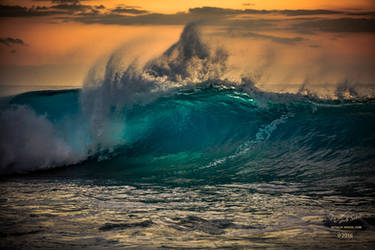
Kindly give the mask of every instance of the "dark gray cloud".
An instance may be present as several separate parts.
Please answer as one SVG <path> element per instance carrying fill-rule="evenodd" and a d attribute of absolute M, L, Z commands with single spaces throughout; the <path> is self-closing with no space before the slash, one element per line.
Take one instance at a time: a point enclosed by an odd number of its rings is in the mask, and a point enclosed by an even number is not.
<path fill-rule="evenodd" d="M 74 21 L 83 23 L 88 24 L 95 24 L 118 25 L 183 25 L 194 20 L 195 19 L 185 13 L 167 14 L 157 14 L 135 15 L 127 15 L 115 14 L 111 14 L 91 15 L 90 14 L 86 15 L 81 15 L 76 17 L 70 18 L 62 18 L 63 20 L 70 21 Z"/>
<path fill-rule="evenodd" d="M 94 7 L 97 9 L 105 9 L 107 8 L 103 5 L 99 5 Z"/>
<path fill-rule="evenodd" d="M 191 22 L 198 22 L 207 25 L 232 25 L 245 27 L 249 29 L 268 29 L 277 22 L 277 20 L 257 19 L 231 20 L 232 16 L 218 15 L 201 15 L 183 12 L 172 14 L 167 14 L 149 13 L 137 15 L 124 15 L 115 13 L 95 15 L 85 14 L 74 17 L 61 18 L 66 21 L 74 21 L 89 24 L 123 25 L 184 25 Z"/>
<path fill-rule="evenodd" d="M 207 16 L 211 16 L 213 15 L 217 16 L 234 15 L 241 14 L 245 12 L 242 10 L 235 9 L 231 9 L 212 7 L 200 7 L 198 8 L 191 8 L 189 9 L 189 13 L 193 15 Z"/>
<path fill-rule="evenodd" d="M 57 10 L 52 8 L 38 6 L 34 8 L 27 8 L 22 6 L 14 5 L 0 5 L 0 17 L 31 17 L 50 16 L 64 14 L 66 14 L 66 11 Z"/>
<path fill-rule="evenodd" d="M 81 2 L 90 1 L 92 0 L 33 0 L 31 1 L 38 2 L 49 2 L 53 4 L 79 4 Z"/>
<path fill-rule="evenodd" d="M 81 4 L 80 1 L 66 0 L 53 0 L 52 3 L 57 3 L 51 6 L 34 6 L 31 8 L 15 5 L 0 5 L 0 17 L 30 17 L 47 16 L 64 15 L 74 19 L 76 15 L 83 15 L 87 14 L 96 15 L 102 15 L 105 20 L 106 16 L 97 10 L 106 10 L 106 7 L 103 5 L 94 6 Z M 127 6 L 128 7 L 118 7 L 109 11 L 106 15 L 117 14 L 131 14 L 135 15 L 149 13 L 145 10 Z"/>
<path fill-rule="evenodd" d="M 22 39 L 16 38 L 6 37 L 8 38 L 0 38 L 0 44 L 7 45 L 5 46 L 12 47 L 14 45 L 18 45 L 27 46 L 27 45 Z"/>
<path fill-rule="evenodd" d="M 375 12 L 349 12 L 346 14 L 354 16 L 373 16 L 371 17 L 375 16 Z"/>
<path fill-rule="evenodd" d="M 55 9 L 62 10 L 73 13 L 75 12 L 82 11 L 92 10 L 93 8 L 93 7 L 89 5 L 73 4 L 57 4 L 59 5 L 54 5 L 49 8 L 51 9 Z"/>
<path fill-rule="evenodd" d="M 0 17 L 23 17 L 36 16 L 40 16 L 40 12 L 38 10 L 36 11 L 31 10 L 25 7 L 20 6 L 16 5 L 0 5 Z"/>
<path fill-rule="evenodd" d="M 197 21 L 209 25 L 225 25 L 233 27 L 239 27 L 254 30 L 266 29 L 270 30 L 275 29 L 280 29 L 279 24 L 286 20 L 280 19 L 266 19 L 266 17 L 256 18 L 250 16 L 246 18 L 236 19 L 232 18 L 239 14 L 249 14 L 254 12 L 258 13 L 264 11 L 252 10 L 238 10 L 208 7 L 189 9 L 189 12 L 181 12 L 173 14 L 163 14 L 136 12 L 130 14 L 139 14 L 137 15 L 127 15 L 131 13 L 122 14 L 114 12 L 109 14 L 87 15 L 83 15 L 76 17 L 69 18 L 68 20 L 89 24 L 97 23 L 102 24 L 131 25 L 183 25 L 193 21 Z M 283 28 L 302 33 L 312 33 L 317 31 L 332 32 L 375 32 L 375 19 L 353 18 L 332 18 L 315 17 L 297 18 L 291 21 L 295 23 Z M 303 12 L 315 15 L 324 13 L 332 15 L 339 12 L 319 10 L 297 10 L 295 11 L 278 11 L 290 16 L 301 16 Z M 274 42 L 287 43 L 298 42 L 299 39 L 290 40 L 273 38 Z M 273 40 L 270 36 L 267 38 Z"/>
<path fill-rule="evenodd" d="M 82 1 L 80 0 L 51 0 L 52 3 L 63 4 L 78 4 Z"/>
<path fill-rule="evenodd" d="M 297 31 L 304 32 L 302 33 L 318 31 L 329 32 L 364 32 L 375 33 L 375 19 L 371 18 L 340 18 L 338 19 L 324 19 L 318 20 L 299 23 L 295 24 L 292 28 Z"/>
<path fill-rule="evenodd" d="M 303 10 L 305 9 L 297 10 L 267 10 L 247 9 L 243 10 L 237 9 L 229 9 L 213 7 L 202 7 L 198 8 L 193 8 L 189 9 L 189 12 L 193 14 L 208 15 L 224 15 L 247 14 L 277 14 L 291 16 L 295 16 L 318 15 L 325 15 L 342 14 L 346 14 L 344 13 L 345 12 L 320 9 L 314 10 Z"/>
<path fill-rule="evenodd" d="M 300 37 L 283 37 L 271 35 L 267 35 L 254 32 L 251 32 L 247 30 L 242 28 L 240 29 L 236 28 L 238 29 L 224 29 L 221 31 L 213 33 L 213 35 L 226 36 L 231 35 L 229 36 L 240 37 L 247 37 L 256 39 L 260 39 L 269 40 L 278 43 L 288 45 L 294 45 L 307 39 Z"/>
<path fill-rule="evenodd" d="M 138 15 L 139 14 L 143 14 L 148 13 L 148 11 L 136 8 L 130 7 L 118 7 L 116 8 L 111 10 L 112 13 L 119 14 L 134 14 Z"/>
<path fill-rule="evenodd" d="M 220 25 L 233 24 L 243 26 L 250 28 L 263 28 L 271 25 L 276 22 L 272 20 L 261 19 L 253 20 L 255 19 L 232 20 L 235 15 L 244 13 L 240 10 L 226 9 L 210 7 L 203 7 L 201 8 L 197 8 L 191 9 L 187 12 L 178 12 L 174 14 L 167 14 L 151 13 L 138 9 L 129 11 L 127 14 L 126 11 L 119 11 L 113 10 L 109 13 L 105 13 L 98 15 L 82 15 L 75 17 L 65 19 L 68 20 L 72 20 L 88 24 L 105 24 L 128 25 L 183 25 L 192 22 L 198 22 L 210 25 Z M 127 7 L 128 11 L 131 7 Z"/>
<path fill-rule="evenodd" d="M 73 14 L 79 11 L 83 12 L 94 9 L 105 9 L 104 5 L 94 6 L 81 4 L 81 1 L 77 0 L 52 0 L 53 6 L 37 6 L 32 8 L 28 8 L 17 5 L 0 5 L 0 17 L 22 17 L 45 16 L 64 14 Z M 194 17 L 204 17 L 208 18 L 211 17 L 222 18 L 242 14 L 256 15 L 257 14 L 278 14 L 292 16 L 296 16 L 328 14 L 339 14 L 344 12 L 325 10 L 265 10 L 247 9 L 243 10 L 212 7 L 202 7 L 198 8 L 191 8 L 185 13 Z M 110 13 L 106 13 L 107 15 L 114 14 L 136 14 L 134 15 L 150 13 L 146 10 L 141 9 L 135 6 L 126 6 L 124 7 L 120 7 L 110 10 Z M 160 16 L 180 15 L 180 13 L 174 14 L 157 14 Z M 44 0 L 37 0 L 42 1 Z"/>
<path fill-rule="evenodd" d="M 287 29 L 301 33 L 313 33 L 318 31 L 327 32 L 375 32 L 375 19 L 371 16 L 374 12 L 345 12 L 321 9 L 313 10 L 276 10 L 234 9 L 211 7 L 192 8 L 185 12 L 179 12 L 171 14 L 152 13 L 135 6 L 119 6 L 113 9 L 106 9 L 103 5 L 95 6 L 81 4 L 79 0 L 51 0 L 55 4 L 51 6 L 40 6 L 29 8 L 16 5 L 12 6 L 8 5 L 0 5 L 0 17 L 24 17 L 51 16 L 55 18 L 66 22 L 70 21 L 88 24 L 141 25 L 183 25 L 193 21 L 197 21 L 209 25 L 224 25 L 234 27 L 239 26 L 253 31 L 263 29 Z M 287 21 L 281 17 L 277 20 L 274 18 L 267 18 L 267 14 L 275 14 L 287 16 L 295 16 L 295 19 Z M 299 42 L 296 40 L 278 40 L 275 37 L 274 42 L 284 43 Z M 239 16 L 240 14 L 242 18 L 235 18 Z M 281 27 L 280 24 L 287 24 Z M 261 18 L 257 16 L 261 14 Z M 325 16 L 330 15 L 330 18 Z"/>
<path fill-rule="evenodd" d="M 341 14 L 345 14 L 344 12 L 338 11 L 326 10 L 322 9 L 318 9 L 316 10 L 285 10 L 275 11 L 273 12 L 278 13 L 289 16 L 298 16 L 315 15 L 328 15 Z"/>

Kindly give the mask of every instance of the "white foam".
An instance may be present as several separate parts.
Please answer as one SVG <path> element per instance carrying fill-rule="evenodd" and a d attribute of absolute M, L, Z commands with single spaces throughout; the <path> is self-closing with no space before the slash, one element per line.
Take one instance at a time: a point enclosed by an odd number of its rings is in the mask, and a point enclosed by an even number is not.
<path fill-rule="evenodd" d="M 16 173 L 65 165 L 77 163 L 81 160 L 83 156 L 73 151 L 71 147 L 61 138 L 59 137 L 57 132 L 49 120 L 44 116 L 39 116 L 32 110 L 24 106 L 14 106 L 5 110 L 0 113 L 0 174 Z"/>

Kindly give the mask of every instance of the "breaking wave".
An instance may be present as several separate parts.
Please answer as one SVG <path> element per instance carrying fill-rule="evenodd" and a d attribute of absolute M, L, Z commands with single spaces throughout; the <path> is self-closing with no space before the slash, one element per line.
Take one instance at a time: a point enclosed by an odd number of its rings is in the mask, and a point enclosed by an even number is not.
<path fill-rule="evenodd" d="M 189 23 L 185 28 L 179 40 L 159 57 L 143 63 L 135 58 L 127 58 L 127 63 L 120 63 L 122 55 L 115 53 L 111 56 L 102 71 L 94 66 L 89 73 L 83 88 L 79 90 L 29 92 L 13 97 L 9 103 L 1 107 L 0 120 L 0 172 L 4 175 L 29 172 L 35 170 L 72 165 L 77 169 L 83 167 L 94 175 L 103 175 L 103 168 L 99 167 L 105 165 L 105 172 L 111 172 L 114 178 L 127 178 L 129 174 L 141 177 L 202 179 L 224 182 L 228 180 L 244 181 L 261 179 L 286 180 L 298 178 L 302 180 L 345 177 L 352 178 L 367 176 L 375 160 L 375 102 L 367 96 L 363 97 L 351 86 L 343 84 L 336 89 L 336 99 L 321 99 L 303 88 L 296 94 L 271 93 L 260 90 L 252 79 L 242 76 L 233 77 L 227 64 L 228 53 L 221 49 L 213 50 L 201 40 L 197 26 Z"/>

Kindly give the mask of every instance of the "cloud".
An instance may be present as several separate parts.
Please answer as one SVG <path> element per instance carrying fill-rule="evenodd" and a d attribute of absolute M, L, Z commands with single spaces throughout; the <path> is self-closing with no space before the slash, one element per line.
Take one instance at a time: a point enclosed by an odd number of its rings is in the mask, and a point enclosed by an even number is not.
<path fill-rule="evenodd" d="M 69 14 L 73 15 L 77 12 L 82 12 L 95 11 L 93 12 L 98 13 L 100 12 L 95 12 L 97 9 L 104 9 L 106 8 L 102 5 L 99 6 L 83 5 L 80 0 L 52 0 L 51 2 L 56 4 L 49 7 L 41 7 L 51 10 L 58 10 L 65 11 L 65 14 Z"/>
<path fill-rule="evenodd" d="M 22 6 L 16 5 L 0 5 L 0 17 L 30 17 L 49 16 L 62 14 L 66 13 L 65 12 L 53 10 L 50 10 L 50 8 L 45 7 L 27 8 Z"/>
<path fill-rule="evenodd" d="M 288 45 L 294 45 L 307 39 L 300 37 L 282 37 L 278 36 L 268 35 L 252 32 L 250 32 L 245 29 L 238 29 L 236 30 L 230 29 L 220 32 L 214 33 L 214 35 L 222 35 L 226 36 L 229 35 L 237 37 L 248 37 L 256 39 L 263 39 L 272 41 L 278 43 Z"/>
<path fill-rule="evenodd" d="M 354 18 L 346 18 L 346 22 L 333 20 L 340 20 L 332 17 L 342 17 L 344 12 L 328 10 L 266 10 L 244 9 L 246 10 L 211 7 L 206 7 L 192 8 L 185 12 L 178 12 L 174 14 L 169 14 L 151 13 L 144 10 L 131 7 L 119 7 L 111 10 L 109 13 L 96 13 L 93 15 L 83 15 L 76 17 L 69 17 L 66 21 L 70 20 L 89 24 L 93 23 L 104 24 L 129 25 L 182 25 L 194 21 L 199 21 L 208 25 L 225 25 L 246 27 L 250 29 L 275 28 L 284 21 L 281 17 L 277 20 L 274 18 L 267 18 L 266 14 L 277 14 L 287 16 L 296 16 L 296 19 L 292 20 L 295 24 L 289 26 L 285 29 L 291 29 L 300 32 L 311 33 L 314 29 L 318 29 L 322 24 L 321 31 L 327 31 L 339 29 L 341 24 L 341 29 L 351 32 L 361 32 L 365 30 L 373 32 L 371 27 L 372 21 L 367 24 Z M 316 15 L 331 15 L 331 18 L 319 17 Z M 260 14 L 264 14 L 261 19 L 253 17 Z M 330 24 L 338 21 L 338 24 Z M 329 26 L 337 26 L 336 29 Z M 317 17 L 310 17 L 311 15 L 315 15 Z M 283 39 L 278 42 L 284 42 Z M 241 16 L 240 19 L 235 17 Z"/>
<path fill-rule="evenodd" d="M 345 13 L 340 11 L 326 10 L 322 9 L 318 9 L 316 10 L 285 10 L 275 11 L 275 13 L 277 13 L 289 16 L 298 16 L 315 15 L 328 15 L 341 14 L 345 14 Z"/>
<path fill-rule="evenodd" d="M 134 14 L 138 15 L 139 14 L 143 14 L 148 13 L 148 11 L 140 9 L 129 7 L 118 7 L 116 8 L 111 10 L 112 13 L 121 14 Z"/>
<path fill-rule="evenodd" d="M 318 20 L 299 23 L 293 25 L 293 29 L 300 32 L 312 32 L 316 31 L 331 32 L 364 32 L 375 33 L 375 19 L 371 18 L 341 18 L 339 19 L 324 19 Z"/>
<path fill-rule="evenodd" d="M 144 15 L 127 15 L 115 14 L 111 14 L 89 15 L 81 15 L 76 17 L 70 18 L 61 18 L 64 20 L 69 21 L 74 21 L 83 23 L 88 24 L 95 24 L 118 25 L 183 25 L 194 20 L 185 13 L 169 14 L 154 14 L 152 13 Z"/>
<path fill-rule="evenodd" d="M 73 15 L 78 12 L 86 12 L 91 11 L 95 9 L 95 7 L 89 5 L 82 5 L 79 1 L 67 0 L 61 0 L 55 1 L 51 1 L 57 4 L 50 6 L 34 6 L 31 8 L 29 8 L 17 5 L 0 5 L 0 17 L 15 17 L 13 18 L 22 17 L 36 17 L 47 16 L 68 15 Z M 96 7 L 98 9 L 103 9 L 106 8 L 102 5 Z"/>
<path fill-rule="evenodd" d="M 37 14 L 29 10 L 28 8 L 16 5 L 0 5 L 0 17 L 18 17 L 33 16 L 37 16 Z"/>
<path fill-rule="evenodd" d="M 52 3 L 63 4 L 78 4 L 82 1 L 80 0 L 51 0 Z"/>
<path fill-rule="evenodd" d="M 243 10 L 233 9 L 222 8 L 214 7 L 200 7 L 198 8 L 190 8 L 188 12 L 193 15 L 209 16 L 213 15 L 217 16 L 234 15 L 241 14 L 245 12 Z"/>
<path fill-rule="evenodd" d="M 22 40 L 18 38 L 14 38 L 8 37 L 6 38 L 0 38 L 0 44 L 7 45 L 5 46 L 12 47 L 14 45 L 18 45 L 27 46 L 27 44 Z"/>
<path fill-rule="evenodd" d="M 73 15 L 77 12 L 83 12 L 95 9 L 105 9 L 104 5 L 94 6 L 81 4 L 81 1 L 77 0 L 52 0 L 52 6 L 38 6 L 29 8 L 18 5 L 0 5 L 0 17 L 25 17 L 48 16 L 67 14 Z M 338 14 L 343 12 L 324 10 L 265 10 L 247 9 L 243 10 L 239 9 L 233 9 L 213 7 L 206 7 L 192 8 L 185 12 L 184 13 L 192 17 L 207 18 L 213 17 L 222 19 L 227 17 L 239 15 L 275 14 L 291 16 L 296 16 L 328 14 Z M 148 14 L 158 15 L 158 17 L 164 16 L 168 17 L 181 16 L 180 12 L 173 14 L 165 14 L 151 13 L 147 10 L 141 9 L 135 6 L 126 6 L 124 7 L 120 6 L 105 13 L 96 13 L 103 15 L 96 18 L 102 17 L 106 19 L 108 15 L 115 14 L 131 14 L 136 15 L 149 13 Z M 36 0 L 39 1 L 46 1 L 44 0 Z"/>
<path fill-rule="evenodd" d="M 97 9 L 105 9 L 107 8 L 103 5 L 99 5 L 94 7 Z"/>
<path fill-rule="evenodd" d="M 27 17 L 50 16 L 59 16 L 63 15 L 67 17 L 66 20 L 69 20 L 69 17 L 73 22 L 76 15 L 85 15 L 89 14 L 98 16 L 99 17 L 102 15 L 105 19 L 107 15 L 116 14 L 131 14 L 135 15 L 148 13 L 148 11 L 129 6 L 125 7 L 118 7 L 114 9 L 110 10 L 105 15 L 98 10 L 106 10 L 106 7 L 104 5 L 100 5 L 94 6 L 81 4 L 80 1 L 74 0 L 54 0 L 50 2 L 55 3 L 55 4 L 51 6 L 34 6 L 31 8 L 29 8 L 17 5 L 0 5 L 0 17 Z M 37 0 L 40 1 L 45 1 L 43 0 Z"/>
<path fill-rule="evenodd" d="M 97 15 L 82 15 L 75 17 L 62 18 L 67 21 L 72 20 L 78 22 L 89 24 L 105 24 L 128 25 L 184 25 L 190 22 L 198 21 L 208 25 L 229 25 L 234 24 L 251 28 L 262 28 L 266 26 L 270 26 L 275 20 L 268 20 L 260 19 L 256 20 L 252 19 L 247 19 L 237 20 L 232 18 L 244 12 L 242 10 L 224 9 L 222 8 L 206 7 L 201 8 L 195 8 L 191 9 L 187 12 L 178 12 L 174 14 L 169 14 L 151 13 L 137 9 L 137 12 L 133 11 L 129 11 L 129 13 L 119 13 L 118 11 L 114 11 Z"/>
<path fill-rule="evenodd" d="M 183 25 L 193 21 L 197 21 L 209 25 L 222 25 L 226 26 L 247 28 L 249 30 L 258 30 L 263 29 L 274 30 L 279 29 L 289 30 L 300 33 L 313 33 L 318 31 L 329 32 L 375 32 L 375 19 L 371 17 L 374 12 L 346 12 L 320 9 L 312 10 L 267 10 L 245 9 L 233 9 L 213 7 L 206 7 L 192 8 L 185 12 L 179 12 L 172 14 L 153 13 L 135 6 L 119 6 L 113 9 L 107 9 L 102 5 L 97 6 L 93 5 L 84 5 L 78 0 L 52 0 L 53 6 L 39 6 L 28 8 L 16 5 L 0 5 L 0 17 L 31 17 L 46 16 L 67 22 L 76 22 L 88 24 L 127 25 Z M 281 38 L 263 37 L 280 43 L 285 43 L 298 42 L 298 39 L 290 40 Z M 295 16 L 295 19 L 286 19 L 281 16 Z M 279 15 L 279 19 L 275 19 L 274 15 Z M 251 32 L 249 35 L 256 37 Z M 272 18 L 266 16 L 270 14 Z M 356 14 L 356 18 L 352 17 Z"/>
<path fill-rule="evenodd" d="M 38 2 L 49 2 L 53 4 L 79 4 L 81 2 L 90 1 L 92 0 L 33 0 L 31 1 Z"/>
<path fill-rule="evenodd" d="M 50 7 L 50 9 L 54 9 L 65 10 L 65 11 L 75 13 L 73 12 L 84 11 L 91 10 L 94 8 L 88 5 L 74 4 L 60 4 L 58 5 L 54 5 Z"/>
<path fill-rule="evenodd" d="M 346 14 L 354 16 L 373 16 L 371 17 L 375 16 L 375 12 L 349 12 Z"/>
<path fill-rule="evenodd" d="M 194 14 L 195 13 L 203 15 L 225 15 L 248 14 L 276 14 L 290 16 L 295 16 L 318 15 L 328 15 L 341 14 L 345 14 L 344 12 L 338 11 L 320 9 L 314 10 L 306 10 L 302 9 L 298 10 L 267 10 L 247 9 L 243 10 L 237 9 L 229 9 L 213 7 L 200 7 L 198 8 L 193 8 L 189 9 L 189 12 Z"/>

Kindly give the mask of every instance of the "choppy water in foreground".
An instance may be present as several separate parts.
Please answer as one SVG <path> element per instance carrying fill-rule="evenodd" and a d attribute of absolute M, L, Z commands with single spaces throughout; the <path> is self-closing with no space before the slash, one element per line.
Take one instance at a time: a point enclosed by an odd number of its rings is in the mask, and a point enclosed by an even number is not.
<path fill-rule="evenodd" d="M 262 247 L 279 248 L 292 247 L 325 248 L 330 249 L 340 247 L 371 248 L 375 245 L 374 232 L 374 206 L 372 197 L 346 197 L 327 192 L 298 193 L 301 185 L 281 182 L 265 184 L 234 184 L 192 187 L 147 185 L 96 185 L 85 181 L 60 179 L 48 180 L 41 178 L 33 179 L 15 179 L 0 183 L 1 197 L 0 203 L 1 227 L 1 248 L 33 249 L 40 248 L 78 249 L 138 247 L 139 248 L 251 248 Z M 345 226 L 350 229 L 341 229 Z"/>

